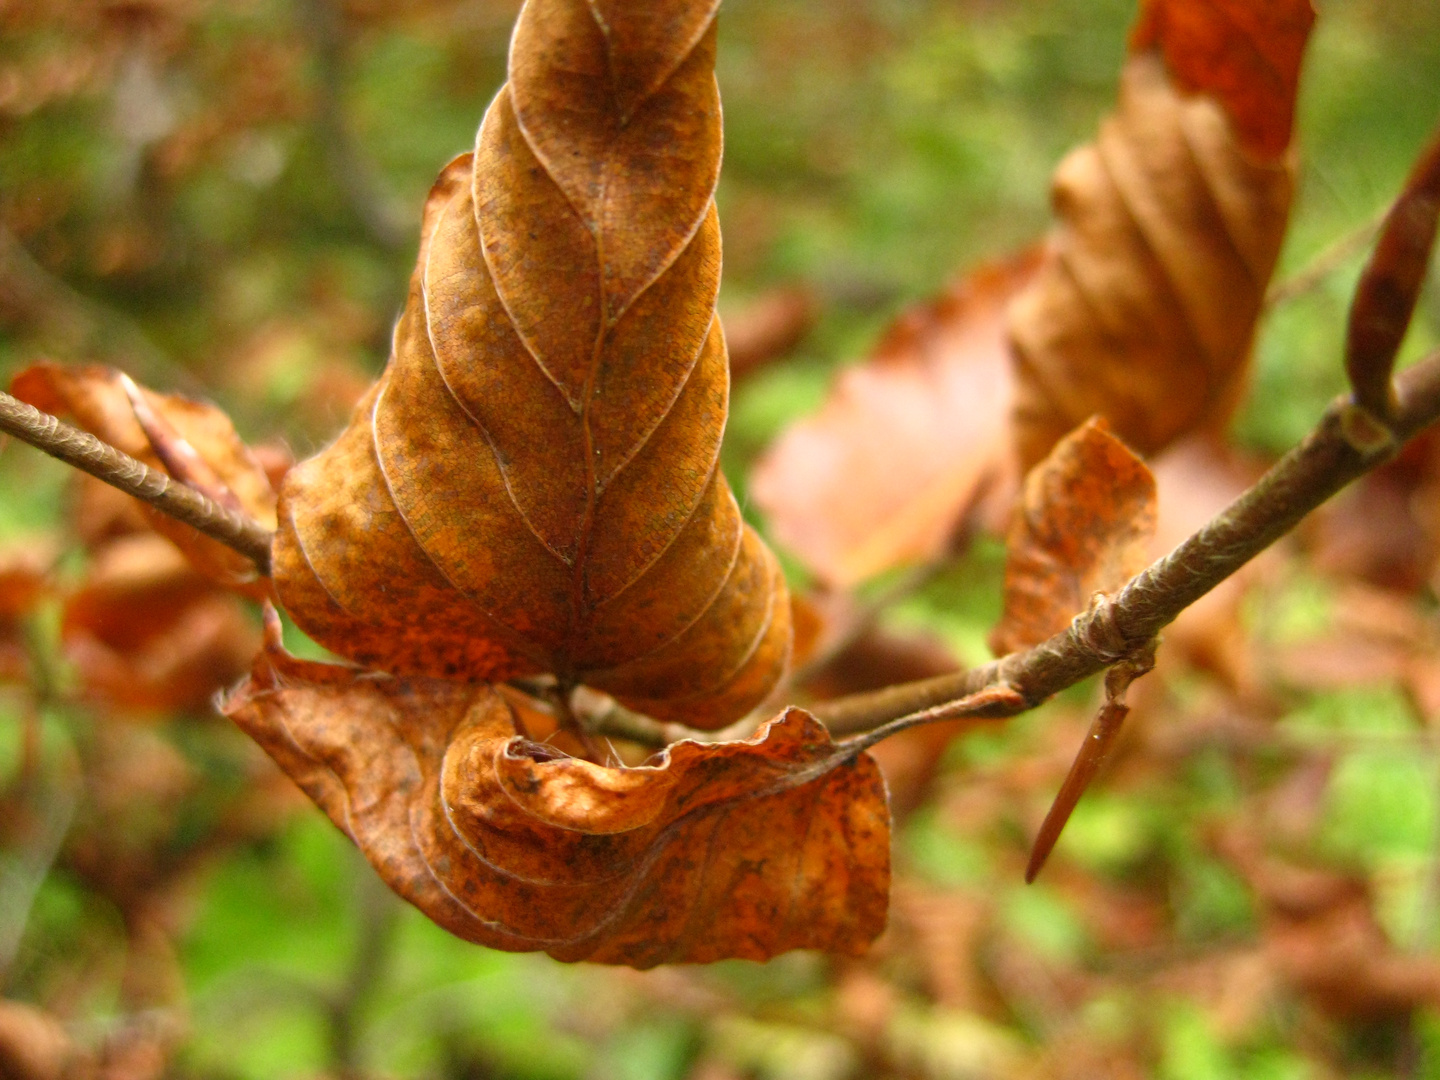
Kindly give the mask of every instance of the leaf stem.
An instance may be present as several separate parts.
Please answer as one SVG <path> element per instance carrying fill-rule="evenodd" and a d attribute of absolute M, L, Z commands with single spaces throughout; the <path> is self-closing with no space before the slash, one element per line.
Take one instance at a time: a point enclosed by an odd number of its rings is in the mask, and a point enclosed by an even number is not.
<path fill-rule="evenodd" d="M 1398 408 L 1385 423 L 1346 397 L 1334 401 L 1311 433 L 1237 500 L 1170 553 L 1137 575 L 1113 596 L 1099 596 L 1061 632 L 1046 641 L 971 670 L 839 698 L 814 706 L 811 711 L 838 736 L 871 731 L 896 719 L 969 698 L 990 686 L 1008 686 L 1015 698 L 993 703 L 987 716 L 1014 715 L 1035 707 L 1060 691 L 1132 655 L 1190 605 L 1292 529 L 1301 519 L 1353 480 L 1392 457 L 1404 442 L 1440 417 L 1440 352 L 1433 353 L 1398 375 L 1395 381 Z"/>
<path fill-rule="evenodd" d="M 88 433 L 72 427 L 6 393 L 0 392 L 0 430 L 142 501 L 251 559 L 263 574 L 269 574 L 272 532 L 252 519 L 221 506 L 190 487 L 149 466 Z"/>

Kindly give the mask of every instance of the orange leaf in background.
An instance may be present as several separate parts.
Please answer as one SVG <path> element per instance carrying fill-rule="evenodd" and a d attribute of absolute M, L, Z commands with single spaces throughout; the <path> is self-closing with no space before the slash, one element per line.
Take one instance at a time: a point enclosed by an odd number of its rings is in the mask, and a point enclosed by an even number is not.
<path fill-rule="evenodd" d="M 216 407 L 173 395 L 162 395 L 130 384 L 148 418 L 164 426 L 148 435 L 125 386 L 126 376 L 102 366 L 68 367 L 45 363 L 25 369 L 12 380 L 11 394 L 47 413 L 72 415 L 79 426 L 152 468 L 192 485 L 196 478 L 176 469 L 173 456 L 168 463 L 154 445 L 167 439 L 218 490 L 201 490 L 212 498 L 226 499 L 237 509 L 267 527 L 274 527 L 276 498 L 264 469 L 234 430 L 229 418 Z M 224 586 L 263 595 L 268 587 L 249 559 L 146 505 L 137 504 L 156 531 L 175 543 L 202 573 Z"/>
<path fill-rule="evenodd" d="M 1172 75 L 1185 92 L 1213 95 L 1223 106 L 1244 146 L 1257 157 L 1276 158 L 1284 154 L 1291 138 L 1300 64 L 1315 14 L 1308 0 L 1148 0 L 1130 39 L 1133 52 L 1159 48 Z"/>
<path fill-rule="evenodd" d="M 491 947 L 639 967 L 737 957 L 761 960 L 795 947 L 858 954 L 884 927 L 889 879 L 889 829 L 883 780 L 870 757 L 844 753 L 804 710 L 788 709 L 748 741 L 704 745 L 682 740 L 638 768 L 604 768 L 516 736 L 509 708 L 492 687 L 423 678 L 405 679 L 294 659 L 284 652 L 272 613 L 267 648 L 225 709 L 353 839 L 391 887 L 451 933 Z"/>
<path fill-rule="evenodd" d="M 793 350 L 814 327 L 820 316 L 820 302 L 812 291 L 802 286 L 792 286 L 772 290 L 753 299 L 724 319 L 724 323 L 732 380 L 737 382 Z"/>
<path fill-rule="evenodd" d="M 1156 483 L 1147 466 L 1109 431 L 1103 420 L 1093 419 L 1062 440 L 1026 478 L 1020 502 L 1016 506 L 1008 540 L 1002 619 L 991 636 L 991 645 L 998 656 L 1037 644 L 1064 629 L 1075 615 L 1084 610 L 1094 592 L 1112 592 L 1147 565 L 1149 541 L 1156 527 Z"/>
<path fill-rule="evenodd" d="M 60 629 L 64 648 L 88 696 L 130 708 L 160 711 L 205 709 L 215 693 L 243 674 L 260 645 L 260 635 L 240 601 L 197 573 L 173 544 L 154 533 L 142 533 L 110 541 L 95 554 L 86 577 L 78 589 L 66 598 Z"/>
<path fill-rule="evenodd" d="M 425 210 L 420 254 L 388 369 L 335 445 L 289 472 L 284 486 L 274 565 L 278 595 L 310 636 L 353 660 L 395 673 L 484 680 L 542 671 L 589 684 L 652 716 L 708 727 L 724 726 L 759 703 L 782 674 L 790 647 L 789 603 L 778 561 L 744 523 L 717 461 L 729 397 L 725 344 L 715 313 L 721 240 L 712 196 L 720 162 L 720 106 L 713 72 L 716 0 L 668 0 L 640 5 L 608 0 L 532 0 L 519 15 L 510 55 L 510 76 L 481 125 L 475 153 L 453 161 L 434 186 Z"/>
<path fill-rule="evenodd" d="M 1010 412 L 1012 381 L 1004 318 L 1005 306 L 1033 275 L 1040 253 L 1032 251 L 1000 264 L 981 267 L 933 301 L 909 311 L 895 323 L 867 362 L 844 371 L 820 413 L 789 428 L 755 467 L 749 490 L 772 524 L 775 536 L 825 583 L 844 588 L 903 563 L 932 559 L 944 552 L 960 525 L 981 501 L 1008 506 L 1012 479 Z"/>
<path fill-rule="evenodd" d="M 23 541 L 9 541 L 0 551 L 0 683 L 25 680 L 31 675 L 29 651 L 25 638 L 24 622 L 48 591 L 47 580 L 53 556 L 50 541 L 43 539 L 30 539 Z"/>
<path fill-rule="evenodd" d="M 1061 224 L 1052 235 L 1044 266 L 1010 311 L 1017 366 L 1016 428 L 1022 465 L 1028 469 L 1074 426 L 1091 415 L 1104 415 L 1128 443 L 1149 456 L 1187 432 L 1221 425 L 1239 401 L 1257 320 L 1285 231 L 1294 189 L 1294 160 L 1287 147 L 1299 57 L 1312 16 L 1309 0 L 1277 0 L 1260 6 L 1239 0 L 1152 0 L 1145 10 L 1122 76 L 1118 111 L 1102 123 L 1098 141 L 1072 152 L 1056 170 L 1052 196 Z"/>

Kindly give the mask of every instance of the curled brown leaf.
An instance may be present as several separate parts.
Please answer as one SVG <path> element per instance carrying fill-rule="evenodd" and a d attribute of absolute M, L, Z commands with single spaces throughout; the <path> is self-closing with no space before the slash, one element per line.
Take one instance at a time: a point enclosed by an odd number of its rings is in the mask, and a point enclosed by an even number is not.
<path fill-rule="evenodd" d="M 510 79 L 485 116 L 474 153 L 457 159 L 440 175 L 426 206 L 420 255 L 388 369 L 333 447 L 292 470 L 284 483 L 274 574 L 285 607 L 314 638 L 350 658 L 391 672 L 484 680 L 545 671 L 604 690 L 643 713 L 707 727 L 720 727 L 759 704 L 783 671 L 790 647 L 789 606 L 779 564 L 743 520 L 717 462 L 729 394 L 725 344 L 714 310 L 719 281 L 719 229 L 712 195 L 720 160 L 720 109 L 713 72 L 715 0 L 671 0 L 638 6 L 603 0 L 533 0 L 520 13 L 510 56 Z"/>
<path fill-rule="evenodd" d="M 1052 197 L 1061 223 L 1052 235 L 1045 265 L 1011 310 L 1011 332 L 1017 359 L 1016 437 L 1025 468 L 1042 459 L 1054 443 L 1089 415 L 1104 415 L 1128 443 L 1149 456 L 1183 434 L 1220 425 L 1239 401 L 1256 323 L 1285 231 L 1294 189 L 1294 159 L 1287 151 L 1299 60 L 1313 15 L 1308 0 L 1256 5 L 1230 0 L 1151 0 L 1141 18 L 1122 77 L 1118 111 L 1103 122 L 1097 141 L 1071 153 L 1055 172 Z"/>
<path fill-rule="evenodd" d="M 842 750 L 804 710 L 788 709 L 749 741 L 712 744 L 678 742 L 640 768 L 604 768 L 518 736 L 505 700 L 490 687 L 423 678 L 401 678 L 294 659 L 284 652 L 273 615 L 270 636 L 251 677 L 227 702 L 224 711 L 262 746 L 358 845 L 391 887 L 446 929 L 469 940 L 511 951 L 543 950 L 560 959 L 648 966 L 736 957 L 762 959 L 796 947 L 852 954 L 863 950 L 884 926 L 889 878 L 888 818 L 883 781 L 871 758 Z"/>

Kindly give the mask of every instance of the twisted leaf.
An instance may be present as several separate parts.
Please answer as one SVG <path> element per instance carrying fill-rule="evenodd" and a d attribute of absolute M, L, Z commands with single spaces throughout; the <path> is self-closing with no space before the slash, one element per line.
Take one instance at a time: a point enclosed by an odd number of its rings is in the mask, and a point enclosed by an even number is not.
<path fill-rule="evenodd" d="M 720 110 L 713 73 L 715 1 L 532 0 L 519 15 L 507 83 L 487 113 L 474 151 L 442 172 L 426 207 L 420 255 L 387 370 L 335 445 L 290 472 L 283 489 L 275 568 L 278 592 L 298 623 L 329 648 L 370 666 L 401 673 L 482 680 L 544 670 L 606 690 L 647 714 L 720 727 L 760 702 L 778 677 L 789 655 L 789 607 L 778 563 L 741 518 L 717 461 L 729 394 L 725 347 L 715 310 L 721 245 L 712 195 L 720 161 Z"/>
<path fill-rule="evenodd" d="M 604 768 L 516 736 L 510 709 L 492 687 L 419 677 L 405 679 L 294 659 L 284 652 L 272 617 L 267 648 L 225 711 L 277 761 L 357 844 L 391 887 L 449 932 L 490 947 L 640 967 L 735 957 L 761 960 L 795 947 L 858 954 L 884 926 L 889 879 L 888 815 L 883 781 L 873 759 L 840 749 L 804 710 L 788 709 L 748 741 L 716 744 L 676 743 L 638 769 Z"/>
<path fill-rule="evenodd" d="M 1294 189 L 1294 160 L 1287 150 L 1300 57 L 1313 16 L 1308 0 L 1149 0 L 1131 45 L 1134 50 L 1123 71 L 1118 111 L 1103 122 L 1097 141 L 1071 153 L 1054 174 L 1053 199 L 1061 224 L 1052 236 L 1047 262 L 1011 311 L 1011 334 L 1017 361 L 1016 436 L 1025 468 L 1037 463 L 1064 434 L 1095 413 L 1107 417 L 1120 437 L 1143 454 L 1154 454 L 1186 432 L 1223 423 L 1239 399 L 1255 325 L 1284 234 Z"/>

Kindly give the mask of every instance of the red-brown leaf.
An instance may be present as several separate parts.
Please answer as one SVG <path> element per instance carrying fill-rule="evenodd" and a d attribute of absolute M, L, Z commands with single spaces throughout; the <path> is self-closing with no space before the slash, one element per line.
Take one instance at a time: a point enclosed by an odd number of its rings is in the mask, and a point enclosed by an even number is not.
<path fill-rule="evenodd" d="M 1032 276 L 1040 253 L 1031 250 L 1008 262 L 978 268 L 938 298 L 906 313 L 894 324 L 868 361 L 843 372 L 821 412 L 788 428 L 758 465 L 751 479 L 750 493 L 768 516 L 777 539 L 797 554 L 822 581 L 845 588 L 894 566 L 942 554 L 964 518 L 987 495 L 1002 506 L 1013 486 L 1010 445 L 1011 371 L 1004 316 L 1007 303 Z"/>
<path fill-rule="evenodd" d="M 1160 49 L 1175 80 L 1185 91 L 1213 96 L 1224 106 L 1244 146 L 1256 156 L 1274 158 L 1283 155 L 1290 142 L 1300 64 L 1315 14 L 1308 0 L 1147 0 L 1131 39 L 1132 50 Z"/>
<path fill-rule="evenodd" d="M 405 679 L 294 659 L 284 652 L 274 623 L 270 644 L 225 709 L 355 841 L 392 888 L 449 931 L 490 947 L 641 967 L 735 957 L 764 959 L 794 947 L 849 953 L 861 952 L 884 926 L 889 878 L 888 822 L 883 781 L 869 756 L 845 754 L 804 710 L 788 709 L 749 741 L 716 744 L 676 743 L 641 768 L 604 768 L 516 736 L 508 707 L 491 687 L 422 678 Z"/>
<path fill-rule="evenodd" d="M 1311 18 L 1309 0 L 1279 0 L 1259 5 L 1242 0 L 1155 0 L 1145 10 L 1122 76 L 1118 111 L 1103 121 L 1096 141 L 1071 153 L 1055 172 L 1052 197 L 1060 224 L 1052 235 L 1045 264 L 1010 312 L 1017 366 L 1016 433 L 1023 468 L 1033 466 L 1066 433 L 1091 415 L 1104 415 L 1127 444 L 1150 456 L 1188 432 L 1217 429 L 1232 414 L 1242 392 L 1255 327 L 1285 231 L 1294 189 L 1294 155 L 1287 152 L 1298 59 Z"/>
<path fill-rule="evenodd" d="M 1027 477 L 1009 532 L 1002 618 L 990 640 L 998 655 L 1035 645 L 1064 629 L 1072 617 L 1085 609 L 1093 593 L 1113 591 L 1146 565 L 1148 544 L 1156 526 L 1156 484 L 1147 466 L 1097 419 L 1092 419 L 1064 439 Z"/>

